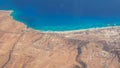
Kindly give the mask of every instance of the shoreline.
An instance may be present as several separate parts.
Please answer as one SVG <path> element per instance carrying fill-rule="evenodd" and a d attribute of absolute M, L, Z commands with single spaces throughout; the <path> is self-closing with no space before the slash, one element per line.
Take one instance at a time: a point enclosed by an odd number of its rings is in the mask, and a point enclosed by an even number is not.
<path fill-rule="evenodd" d="M 116 28 L 120 27 L 120 26 L 109 26 L 103 27 L 99 27 L 93 28 L 95 27 L 91 28 L 81 29 L 72 30 L 58 31 L 47 31 L 41 30 L 37 30 L 33 28 L 28 28 L 27 25 L 26 25 L 23 23 L 17 20 L 15 20 L 13 16 L 11 14 L 15 11 L 13 10 L 0 10 L 1 13 L 1 11 L 4 12 L 9 12 L 9 15 L 12 19 L 13 20 L 17 22 L 18 23 L 19 23 L 25 26 L 25 28 L 29 30 L 33 30 L 41 33 L 72 33 L 77 32 L 88 31 L 92 31 L 102 29 Z"/>
<path fill-rule="evenodd" d="M 14 13 L 14 10 L 0 10 L 0 12 L 8 12 L 10 17 L 11 17 L 11 19 L 18 23 L 19 23 L 25 26 L 26 30 L 27 29 L 27 25 L 26 25 L 23 23 L 19 21 L 14 19 L 14 17 L 10 14 Z"/>
<path fill-rule="evenodd" d="M 120 26 L 106 26 L 108 27 L 103 27 L 99 28 L 98 26 L 98 28 L 94 28 L 82 29 L 75 30 L 63 31 L 44 31 L 36 30 L 32 28 L 28 28 L 31 30 L 38 31 L 36 32 L 49 33 L 72 33 L 77 32 L 90 31 L 99 30 L 112 28 L 120 28 Z"/>
<path fill-rule="evenodd" d="M 0 12 L 8 12 L 10 14 L 14 12 L 14 10 L 0 10 Z"/>

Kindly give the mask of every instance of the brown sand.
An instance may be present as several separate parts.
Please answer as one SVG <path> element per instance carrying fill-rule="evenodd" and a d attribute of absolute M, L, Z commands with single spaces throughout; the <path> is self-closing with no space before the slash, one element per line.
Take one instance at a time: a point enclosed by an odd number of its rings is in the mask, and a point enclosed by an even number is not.
<path fill-rule="evenodd" d="M 63 32 L 39 32 L 31 29 L 27 29 L 24 24 L 22 24 L 12 19 L 11 15 L 10 17 L 10 12 L 6 11 L 0 11 L 0 68 L 120 68 L 120 27 L 113 27 L 98 29 L 91 29 L 79 31 Z"/>

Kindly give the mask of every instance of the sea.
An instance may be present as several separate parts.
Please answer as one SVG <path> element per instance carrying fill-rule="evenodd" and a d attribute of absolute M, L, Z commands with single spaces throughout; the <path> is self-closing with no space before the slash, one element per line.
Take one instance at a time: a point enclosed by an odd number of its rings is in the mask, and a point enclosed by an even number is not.
<path fill-rule="evenodd" d="M 12 10 L 14 11 L 11 15 L 14 19 L 23 23 L 28 27 L 26 28 L 31 28 L 36 30 L 45 31 L 65 31 L 78 30 L 94 28 L 99 28 L 113 26 L 120 26 L 120 0 L 0 0 L 0 10 Z"/>

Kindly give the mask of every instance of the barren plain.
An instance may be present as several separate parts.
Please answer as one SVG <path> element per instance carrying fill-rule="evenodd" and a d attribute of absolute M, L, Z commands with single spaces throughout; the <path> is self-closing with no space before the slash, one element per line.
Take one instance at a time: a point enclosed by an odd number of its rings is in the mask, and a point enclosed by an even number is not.
<path fill-rule="evenodd" d="M 10 12 L 8 11 L 0 11 L 0 68 L 120 68 L 120 27 L 116 26 L 117 27 L 112 27 L 96 29 L 91 29 L 78 31 L 64 32 L 39 32 L 32 29 L 28 28 L 23 24 L 14 20 L 13 19 L 10 15 Z"/>

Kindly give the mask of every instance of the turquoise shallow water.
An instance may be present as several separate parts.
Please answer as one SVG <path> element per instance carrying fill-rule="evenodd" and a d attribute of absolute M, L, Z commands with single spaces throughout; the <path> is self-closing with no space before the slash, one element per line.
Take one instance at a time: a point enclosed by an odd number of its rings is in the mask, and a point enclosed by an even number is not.
<path fill-rule="evenodd" d="M 37 30 L 50 31 L 63 31 L 83 29 L 102 27 L 113 26 L 120 26 L 120 1 L 118 0 L 33 0 L 0 0 L 0 9 L 3 10 L 14 10 L 14 13 L 11 14 L 15 20 L 19 21 L 25 24 L 28 28 L 32 28 Z"/>

